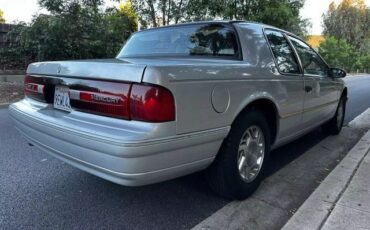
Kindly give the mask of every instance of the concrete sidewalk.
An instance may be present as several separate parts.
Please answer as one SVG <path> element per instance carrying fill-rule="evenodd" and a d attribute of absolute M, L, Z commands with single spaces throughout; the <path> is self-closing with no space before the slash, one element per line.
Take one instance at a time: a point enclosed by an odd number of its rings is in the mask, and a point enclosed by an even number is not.
<path fill-rule="evenodd" d="M 369 130 L 330 174 L 303 204 L 282 229 L 288 230 L 295 229 L 366 229 L 370 229 L 370 135 L 370 131 Z M 349 126 L 370 130 L 370 108 L 350 123 Z"/>

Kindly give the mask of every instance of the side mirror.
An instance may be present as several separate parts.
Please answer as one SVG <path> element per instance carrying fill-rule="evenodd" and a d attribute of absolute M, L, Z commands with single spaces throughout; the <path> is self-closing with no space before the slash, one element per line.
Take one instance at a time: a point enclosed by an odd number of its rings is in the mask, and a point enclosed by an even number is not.
<path fill-rule="evenodd" d="M 330 77 L 335 78 L 344 78 L 346 76 L 346 72 L 343 70 L 339 68 L 330 68 L 329 73 Z"/>

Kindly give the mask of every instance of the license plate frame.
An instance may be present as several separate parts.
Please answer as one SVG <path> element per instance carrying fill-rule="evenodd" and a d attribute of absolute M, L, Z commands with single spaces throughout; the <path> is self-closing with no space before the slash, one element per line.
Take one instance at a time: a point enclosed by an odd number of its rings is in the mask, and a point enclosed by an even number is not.
<path fill-rule="evenodd" d="M 70 95 L 69 88 L 68 86 L 58 85 L 56 86 L 55 87 L 54 100 L 53 107 L 56 109 L 62 110 L 67 112 L 71 112 L 72 110 L 70 103 Z"/>

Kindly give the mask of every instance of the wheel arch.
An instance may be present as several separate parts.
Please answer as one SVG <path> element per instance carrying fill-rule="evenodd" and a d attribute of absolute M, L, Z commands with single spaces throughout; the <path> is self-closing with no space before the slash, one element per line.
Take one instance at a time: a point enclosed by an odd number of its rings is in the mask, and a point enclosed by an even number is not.
<path fill-rule="evenodd" d="M 259 98 L 252 101 L 251 101 L 241 109 L 235 118 L 233 122 L 233 123 L 240 117 L 248 110 L 257 110 L 261 112 L 262 112 L 266 119 L 270 129 L 271 133 L 271 145 L 273 145 L 277 137 L 278 132 L 279 128 L 279 111 L 277 105 L 269 98 Z"/>

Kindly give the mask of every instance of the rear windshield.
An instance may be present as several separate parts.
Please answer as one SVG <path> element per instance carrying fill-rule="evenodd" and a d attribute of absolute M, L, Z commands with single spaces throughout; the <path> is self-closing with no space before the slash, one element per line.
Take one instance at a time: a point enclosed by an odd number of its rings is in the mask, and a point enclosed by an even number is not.
<path fill-rule="evenodd" d="M 119 58 L 130 57 L 157 56 L 201 56 L 218 57 L 239 58 L 238 44 L 234 30 L 230 25 L 216 24 L 202 24 L 198 25 L 188 25 L 173 27 L 162 28 L 135 33 L 127 42 L 122 49 L 118 56 Z"/>

